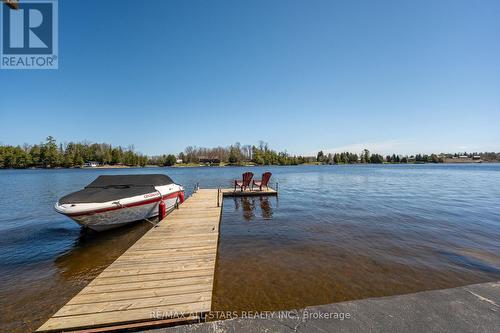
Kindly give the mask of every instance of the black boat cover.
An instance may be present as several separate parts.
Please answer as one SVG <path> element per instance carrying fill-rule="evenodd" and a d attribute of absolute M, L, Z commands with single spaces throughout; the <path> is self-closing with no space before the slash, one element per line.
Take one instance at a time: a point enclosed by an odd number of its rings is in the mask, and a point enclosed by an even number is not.
<path fill-rule="evenodd" d="M 169 185 L 174 183 L 170 177 L 160 174 L 147 174 L 145 175 L 108 175 L 100 176 L 82 190 L 69 194 L 59 199 L 59 204 L 94 203 L 102 203 L 145 194 L 151 193 L 156 191 L 155 186 Z"/>

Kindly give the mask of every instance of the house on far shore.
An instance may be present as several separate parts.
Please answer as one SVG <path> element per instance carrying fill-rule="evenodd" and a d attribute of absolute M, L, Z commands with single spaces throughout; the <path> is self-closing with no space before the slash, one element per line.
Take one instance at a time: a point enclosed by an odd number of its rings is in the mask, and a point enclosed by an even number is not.
<path fill-rule="evenodd" d="M 443 161 L 446 163 L 482 163 L 482 160 L 480 156 L 476 156 L 470 157 L 466 155 L 462 155 L 458 156 L 454 156 L 450 158 L 447 158 Z"/>
<path fill-rule="evenodd" d="M 176 164 L 184 163 L 183 162 L 183 160 L 179 158 L 176 159 Z"/>
<path fill-rule="evenodd" d="M 89 162 L 85 162 L 83 165 L 83 167 L 98 167 L 99 165 L 99 163 L 94 161 L 87 161 Z"/>

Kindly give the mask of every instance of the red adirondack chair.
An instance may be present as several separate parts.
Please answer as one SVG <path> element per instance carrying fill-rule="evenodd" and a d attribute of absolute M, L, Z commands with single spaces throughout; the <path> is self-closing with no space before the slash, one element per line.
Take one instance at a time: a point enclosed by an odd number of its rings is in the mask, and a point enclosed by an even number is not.
<path fill-rule="evenodd" d="M 258 180 L 253 180 L 252 186 L 252 190 L 254 185 L 258 187 L 259 187 L 260 191 L 262 191 L 262 188 L 265 186 L 268 190 L 268 184 L 272 174 L 271 172 L 266 172 L 262 174 L 262 177 L 260 181 Z"/>
<path fill-rule="evenodd" d="M 239 180 L 234 180 L 234 189 L 236 192 L 236 188 L 240 186 L 240 190 L 243 191 L 247 188 L 250 187 L 251 179 L 252 181 L 253 173 L 251 172 L 244 172 L 242 176 L 243 179 L 241 181 Z"/>

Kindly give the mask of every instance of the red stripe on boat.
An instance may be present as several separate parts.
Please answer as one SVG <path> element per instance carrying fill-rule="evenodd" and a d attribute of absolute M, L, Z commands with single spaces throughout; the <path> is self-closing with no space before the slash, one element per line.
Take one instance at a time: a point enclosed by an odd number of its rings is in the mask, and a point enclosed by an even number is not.
<path fill-rule="evenodd" d="M 113 207 L 105 208 L 97 210 L 89 211 L 80 213 L 66 214 L 64 215 L 69 216 L 77 216 L 92 215 L 105 212 L 116 210 L 124 208 L 134 207 L 153 203 L 158 202 L 163 199 L 163 200 L 170 199 L 177 197 L 182 191 L 178 191 L 169 194 L 167 195 L 163 195 L 161 199 L 160 197 L 142 201 L 136 202 L 130 204 Z"/>

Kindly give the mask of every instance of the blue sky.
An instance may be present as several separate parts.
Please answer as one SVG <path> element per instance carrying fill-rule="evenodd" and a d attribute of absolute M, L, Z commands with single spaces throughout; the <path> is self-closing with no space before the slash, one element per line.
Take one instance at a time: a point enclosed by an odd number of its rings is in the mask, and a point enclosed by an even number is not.
<path fill-rule="evenodd" d="M 235 142 L 255 144 L 262 139 L 274 148 L 296 154 L 309 154 L 321 149 L 328 151 L 349 149 L 356 152 L 364 147 L 380 153 L 398 153 L 500 150 L 500 2 L 447 0 L 433 1 L 319 1 L 315 0 L 219 1 L 130 1 L 64 0 L 59 2 L 59 70 L 17 71 L 0 70 L 0 143 L 5 144 L 38 143 L 50 134 L 60 141 L 94 141 L 126 146 L 133 144 L 137 150 L 147 154 L 176 153 L 188 145 L 203 146 L 228 145 Z"/>

